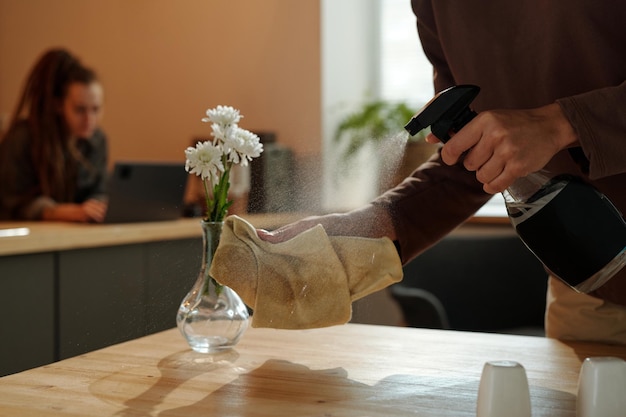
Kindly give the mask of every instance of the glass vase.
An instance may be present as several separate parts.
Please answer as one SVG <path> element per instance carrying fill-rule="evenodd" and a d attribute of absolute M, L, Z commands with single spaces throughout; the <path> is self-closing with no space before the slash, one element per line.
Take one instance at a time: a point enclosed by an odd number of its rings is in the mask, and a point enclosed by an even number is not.
<path fill-rule="evenodd" d="M 249 314 L 247 307 L 238 294 L 229 287 L 220 285 L 208 273 L 221 236 L 223 222 L 214 222 L 202 221 L 203 241 L 202 259 L 198 278 L 191 289 L 181 302 L 176 318 L 177 326 L 193 350 L 202 353 L 212 353 L 232 348 L 236 345 L 248 326 Z"/>

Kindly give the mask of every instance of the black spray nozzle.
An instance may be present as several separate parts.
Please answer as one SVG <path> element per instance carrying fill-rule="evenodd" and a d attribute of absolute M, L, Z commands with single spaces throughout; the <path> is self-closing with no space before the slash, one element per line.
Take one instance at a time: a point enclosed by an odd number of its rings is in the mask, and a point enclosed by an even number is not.
<path fill-rule="evenodd" d="M 432 99 L 406 124 L 405 128 L 412 136 L 416 134 L 420 131 L 430 126 L 433 134 L 440 140 L 445 143 L 450 139 L 450 132 L 457 132 L 477 115 L 469 106 L 481 89 L 474 85 L 457 85 L 449 88 L 440 92 Z"/>

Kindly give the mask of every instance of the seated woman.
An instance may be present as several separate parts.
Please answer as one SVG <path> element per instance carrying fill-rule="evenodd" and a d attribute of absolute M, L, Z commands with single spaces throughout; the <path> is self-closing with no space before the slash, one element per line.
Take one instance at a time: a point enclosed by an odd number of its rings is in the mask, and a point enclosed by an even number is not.
<path fill-rule="evenodd" d="M 0 220 L 30 220 L 92 222 L 101 222 L 104 218 L 106 207 L 104 188 L 106 177 L 108 151 L 106 135 L 98 127 L 102 113 L 103 91 L 94 71 L 82 65 L 76 57 L 64 49 L 53 49 L 44 53 L 35 64 L 28 77 L 6 133 L 0 140 Z"/>

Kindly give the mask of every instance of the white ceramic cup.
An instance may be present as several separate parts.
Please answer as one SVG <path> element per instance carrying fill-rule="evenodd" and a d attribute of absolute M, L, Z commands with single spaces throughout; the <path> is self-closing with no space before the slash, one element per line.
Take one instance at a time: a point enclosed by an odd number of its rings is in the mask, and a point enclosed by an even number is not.
<path fill-rule="evenodd" d="M 577 403 L 577 417 L 626 417 L 626 361 L 615 357 L 590 357 L 583 360 L 579 376 Z"/>
<path fill-rule="evenodd" d="M 505 361 L 494 361 L 486 362 L 483 369 L 478 391 L 477 408 L 477 417 L 531 417 L 531 407 L 528 381 L 524 367 L 517 362 L 503 360 Z"/>

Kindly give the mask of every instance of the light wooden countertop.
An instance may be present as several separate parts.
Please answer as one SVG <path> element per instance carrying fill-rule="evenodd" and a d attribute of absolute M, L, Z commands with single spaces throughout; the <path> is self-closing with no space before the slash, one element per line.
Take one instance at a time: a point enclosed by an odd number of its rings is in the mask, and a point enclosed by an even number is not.
<path fill-rule="evenodd" d="M 184 218 L 179 220 L 158 222 L 111 224 L 86 224 L 55 222 L 0 222 L 0 256 L 65 250 L 147 242 L 154 241 L 201 237 L 200 218 Z M 250 214 L 241 216 L 258 228 L 269 228 L 283 225 L 304 217 L 304 214 L 294 213 L 273 213 L 271 214 Z"/>
<path fill-rule="evenodd" d="M 71 416 L 235 416 L 256 417 L 330 416 L 355 417 L 434 416 L 475 417 L 477 391 L 484 362 L 494 360 L 514 360 L 525 366 L 529 382 L 533 417 L 575 417 L 577 382 L 582 360 L 592 356 L 612 356 L 626 358 L 626 347 L 583 343 L 565 343 L 547 338 L 365 325 L 349 324 L 322 329 L 299 330 L 248 329 L 234 350 L 214 355 L 205 355 L 191 352 L 177 328 L 20 373 L 0 378 L 0 416 L 24 417 Z"/>
<path fill-rule="evenodd" d="M 25 254 L 138 243 L 199 237 L 201 237 L 200 218 L 182 218 L 174 221 L 110 224 L 89 224 L 54 222 L 0 222 L 0 256 Z M 509 223 L 485 223 L 470 221 L 454 230 L 452 234 L 459 236 L 500 235 L 516 235 Z M 264 214 L 248 214 L 240 216 L 258 228 L 272 228 L 287 224 L 307 216 L 305 213 L 268 213 Z"/>

